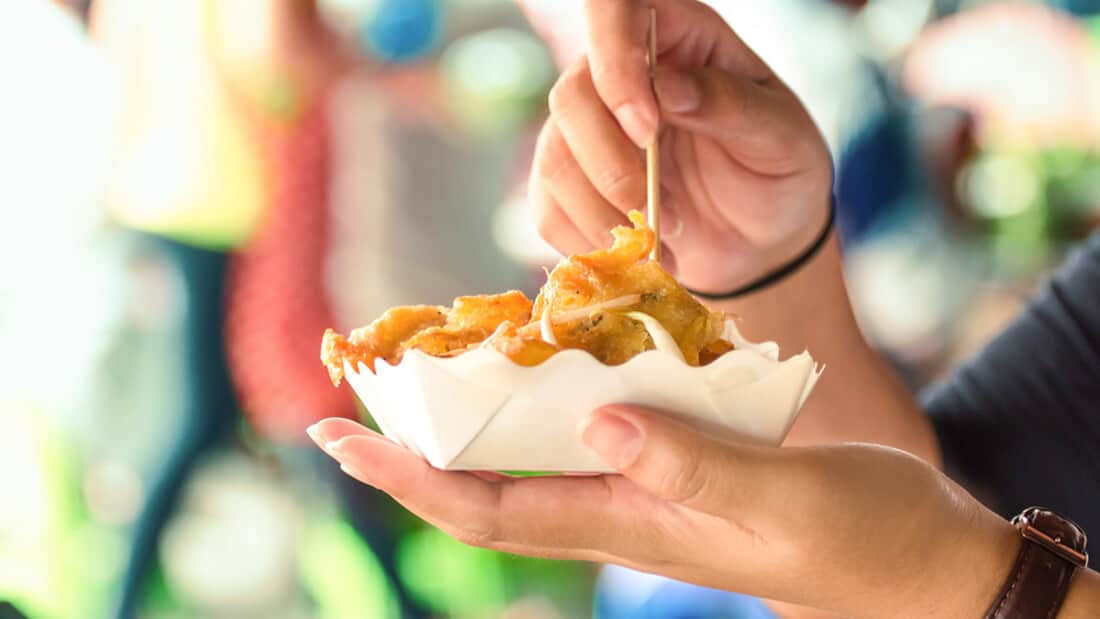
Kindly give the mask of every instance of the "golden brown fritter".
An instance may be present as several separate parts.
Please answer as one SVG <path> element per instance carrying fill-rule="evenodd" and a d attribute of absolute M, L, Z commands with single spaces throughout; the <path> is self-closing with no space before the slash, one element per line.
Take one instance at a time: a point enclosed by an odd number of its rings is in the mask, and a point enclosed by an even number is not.
<path fill-rule="evenodd" d="M 355 330 L 346 338 L 331 329 L 326 330 L 322 341 L 321 358 L 334 384 L 338 385 L 344 374 L 344 361 L 348 362 L 355 368 L 362 361 L 373 373 L 375 360 L 381 357 L 392 363 L 396 361 L 396 355 L 402 343 L 422 330 L 444 324 L 447 316 L 447 309 L 441 306 L 410 306 L 392 308 L 371 324 Z"/>
<path fill-rule="evenodd" d="M 656 319 L 677 343 L 687 364 L 703 365 L 734 348 L 720 337 L 725 315 L 709 311 L 655 262 L 647 260 L 656 238 L 639 212 L 628 214 L 635 227 L 616 227 L 612 247 L 564 259 L 552 272 L 534 304 L 520 292 L 457 298 L 452 308 L 425 306 L 393 308 L 367 327 L 355 330 L 347 339 L 329 329 L 322 344 L 322 360 L 335 384 L 341 380 L 345 360 L 354 366 L 363 361 L 373 372 L 375 359 L 382 358 L 392 365 L 398 363 L 406 351 L 415 348 L 433 356 L 452 356 L 483 346 L 494 348 L 522 366 L 536 366 L 561 349 L 576 348 L 585 350 L 607 365 L 617 365 L 656 345 L 644 325 L 625 312 L 642 312 Z M 549 320 L 543 320 L 544 312 L 549 312 Z"/>
<path fill-rule="evenodd" d="M 511 291 L 504 294 L 458 297 L 451 308 L 439 306 L 413 306 L 392 308 L 370 325 L 355 330 L 346 338 L 331 329 L 327 330 L 322 341 L 321 360 L 326 366 L 335 385 L 343 378 L 343 368 L 345 360 L 355 367 L 362 361 L 373 373 L 375 359 L 382 358 L 391 365 L 397 364 L 408 349 L 415 348 L 436 356 L 444 356 L 485 340 L 504 321 L 523 324 L 529 322 L 532 303 L 522 292 Z"/>
<path fill-rule="evenodd" d="M 462 297 L 456 299 L 453 306 L 447 313 L 446 321 L 443 325 L 430 327 L 414 335 L 401 345 L 402 352 L 415 348 L 434 356 L 445 356 L 454 351 L 462 350 L 484 341 L 504 322 L 524 324 L 530 320 L 532 303 L 522 292 L 511 291 L 503 294 Z"/>
<path fill-rule="evenodd" d="M 509 358 L 518 365 L 528 367 L 537 366 L 561 349 L 561 347 L 546 342 L 541 338 L 537 323 L 525 325 L 521 327 L 509 322 L 503 323 L 498 330 L 485 341 L 483 345 L 497 350 Z"/>
<path fill-rule="evenodd" d="M 558 265 L 551 273 L 535 303 L 533 317 L 537 321 L 548 306 L 554 319 L 554 334 L 563 347 L 586 349 L 603 362 L 612 365 L 623 363 L 639 353 L 653 348 L 653 343 L 642 324 L 620 314 L 624 311 L 640 311 L 656 318 L 678 344 L 687 362 L 692 365 L 700 365 L 700 351 L 719 337 L 724 320 L 723 314 L 710 312 L 656 262 L 646 260 L 654 244 L 654 236 L 640 213 L 631 212 L 634 229 L 620 227 L 613 230 L 615 241 L 611 249 L 570 257 Z M 561 320 L 576 310 L 618 300 L 631 301 L 637 296 L 636 302 L 615 307 L 615 311 L 600 311 L 580 319 Z"/>

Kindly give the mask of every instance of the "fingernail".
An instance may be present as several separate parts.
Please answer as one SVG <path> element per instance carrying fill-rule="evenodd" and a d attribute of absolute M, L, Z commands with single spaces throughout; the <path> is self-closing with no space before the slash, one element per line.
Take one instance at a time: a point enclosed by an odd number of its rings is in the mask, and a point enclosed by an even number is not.
<path fill-rule="evenodd" d="M 595 411 L 584 421 L 579 429 L 582 441 L 595 452 L 609 465 L 618 470 L 626 469 L 636 461 L 644 441 L 643 431 L 629 420 L 607 409 Z"/>
<path fill-rule="evenodd" d="M 323 450 L 334 458 L 339 459 L 343 458 L 348 452 L 349 442 L 355 441 L 361 439 L 370 441 L 381 436 L 374 434 L 358 434 L 341 437 L 336 440 L 324 442 L 322 445 Z"/>
<path fill-rule="evenodd" d="M 370 478 L 360 470 L 346 464 L 340 464 L 340 469 L 346 474 L 360 481 L 366 483 L 368 482 L 364 481 Z"/>
<path fill-rule="evenodd" d="M 656 71 L 654 78 L 654 87 L 660 104 L 663 109 L 676 113 L 685 113 L 698 109 L 702 100 L 702 91 L 696 78 L 691 74 L 670 69 Z"/>
<path fill-rule="evenodd" d="M 641 148 L 646 148 L 652 141 L 656 132 L 656 120 L 651 118 L 639 105 L 631 103 L 622 105 L 615 111 L 615 115 L 620 125 L 634 143 Z"/>
<path fill-rule="evenodd" d="M 306 430 L 307 435 L 316 443 L 320 446 L 323 444 L 323 440 L 321 436 L 318 428 L 318 424 L 315 423 L 308 427 Z"/>

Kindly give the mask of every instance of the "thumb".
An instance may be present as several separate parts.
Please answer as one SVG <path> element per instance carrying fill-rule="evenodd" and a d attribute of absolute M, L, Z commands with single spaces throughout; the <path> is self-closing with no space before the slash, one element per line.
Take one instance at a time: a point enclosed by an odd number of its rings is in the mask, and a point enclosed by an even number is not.
<path fill-rule="evenodd" d="M 581 427 L 581 439 L 609 465 L 640 486 L 661 498 L 713 515 L 727 517 L 733 509 L 744 515 L 745 508 L 758 509 L 768 497 L 780 491 L 782 484 L 769 484 L 774 469 L 772 453 L 779 450 L 720 442 L 705 436 L 674 420 L 638 407 L 618 405 L 597 409 Z"/>
<path fill-rule="evenodd" d="M 807 113 L 795 95 L 775 77 L 755 80 L 714 67 L 687 70 L 662 64 L 654 71 L 653 82 L 664 123 L 722 141 L 729 148 L 767 159 L 789 152 L 791 147 L 817 134 Z"/>

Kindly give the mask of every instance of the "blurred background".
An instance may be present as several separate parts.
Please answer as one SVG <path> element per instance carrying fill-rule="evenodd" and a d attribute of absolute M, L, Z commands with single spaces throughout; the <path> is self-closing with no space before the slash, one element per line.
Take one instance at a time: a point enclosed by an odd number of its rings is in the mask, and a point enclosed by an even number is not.
<path fill-rule="evenodd" d="M 771 616 L 752 600 L 615 569 L 531 560 L 463 547 L 408 515 L 388 499 L 347 479 L 304 440 L 303 428 L 322 417 L 361 415 L 348 389 L 333 390 L 316 356 L 323 329 L 363 325 L 392 304 L 449 302 L 456 294 L 538 288 L 542 266 L 557 258 L 537 237 L 525 196 L 526 175 L 546 96 L 560 66 L 583 52 L 583 27 L 577 0 L 130 0 L 7 0 L 0 3 L 0 618 L 75 618 L 627 618 L 721 619 Z M 804 99 L 833 149 L 851 290 L 864 330 L 917 389 L 975 350 L 1012 317 L 1046 271 L 1100 222 L 1100 0 L 985 2 L 957 0 L 711 0 L 737 30 Z M 524 13 L 540 15 L 541 32 L 533 32 Z"/>

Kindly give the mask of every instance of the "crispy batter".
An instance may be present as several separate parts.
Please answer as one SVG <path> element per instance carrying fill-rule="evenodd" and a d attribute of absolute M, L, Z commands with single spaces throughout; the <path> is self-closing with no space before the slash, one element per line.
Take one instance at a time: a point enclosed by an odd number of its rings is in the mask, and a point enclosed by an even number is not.
<path fill-rule="evenodd" d="M 363 362 L 373 373 L 375 360 L 381 357 L 392 363 L 402 343 L 424 329 L 445 324 L 448 309 L 441 306 L 411 306 L 392 308 L 370 325 L 355 330 L 346 338 L 331 329 L 326 330 L 322 341 L 321 358 L 334 384 L 338 385 L 344 374 L 344 361 L 349 362 L 353 368 Z"/>
<path fill-rule="evenodd" d="M 530 320 L 532 303 L 522 292 L 511 291 L 503 294 L 462 297 L 456 299 L 453 306 L 448 312 L 445 324 L 428 328 L 414 335 L 402 344 L 401 352 L 415 348 L 431 355 L 444 356 L 454 351 L 461 350 L 484 341 L 504 322 L 524 324 Z"/>
<path fill-rule="evenodd" d="M 416 348 L 433 355 L 444 356 L 485 340 L 504 320 L 524 324 L 529 321 L 532 303 L 522 292 L 511 291 L 498 295 L 485 295 L 456 298 L 452 308 L 437 306 L 416 306 L 392 308 L 370 325 L 354 330 L 347 339 L 330 329 L 326 331 L 322 342 L 321 359 L 328 369 L 332 381 L 338 385 L 344 374 L 343 367 L 345 361 L 356 367 L 363 362 L 373 373 L 375 359 L 382 358 L 391 365 L 397 364 L 408 349 Z"/>
<path fill-rule="evenodd" d="M 653 342 L 641 324 L 618 313 L 630 310 L 643 312 L 656 318 L 677 342 L 687 362 L 692 365 L 700 365 L 700 351 L 719 337 L 724 319 L 723 314 L 711 312 L 700 303 L 656 262 L 645 260 L 653 246 L 654 236 L 640 213 L 631 212 L 634 229 L 619 227 L 612 231 L 615 241 L 611 249 L 567 258 L 552 271 L 534 305 L 534 319 L 538 319 L 549 305 L 552 316 L 634 294 L 640 294 L 640 302 L 561 325 L 555 324 L 555 335 L 564 347 L 586 349 L 603 362 L 612 365 L 622 363 L 639 353 L 653 348 Z"/>
<path fill-rule="evenodd" d="M 342 379 L 345 360 L 355 367 L 361 361 L 373 372 L 375 359 L 382 358 L 392 365 L 399 362 L 407 350 L 417 349 L 434 356 L 453 356 L 482 346 L 494 348 L 524 367 L 538 365 L 563 348 L 583 348 L 605 364 L 618 365 L 655 345 L 643 324 L 623 314 L 628 311 L 644 312 L 655 318 L 672 336 L 690 365 L 706 365 L 734 347 L 719 337 L 725 317 L 704 307 L 655 262 L 646 260 L 656 239 L 639 212 L 629 213 L 634 228 L 620 226 L 613 230 L 613 247 L 566 258 L 552 272 L 534 304 L 520 292 L 457 298 L 452 308 L 425 306 L 393 308 L 367 327 L 355 330 L 347 339 L 329 329 L 324 336 L 321 358 L 336 385 Z M 547 310 L 552 318 L 553 344 L 544 340 L 539 321 Z"/>
<path fill-rule="evenodd" d="M 541 339 L 537 323 L 520 327 L 507 321 L 482 344 L 497 350 L 508 357 L 518 365 L 528 367 L 537 366 L 561 349 L 561 347 L 550 344 Z"/>

